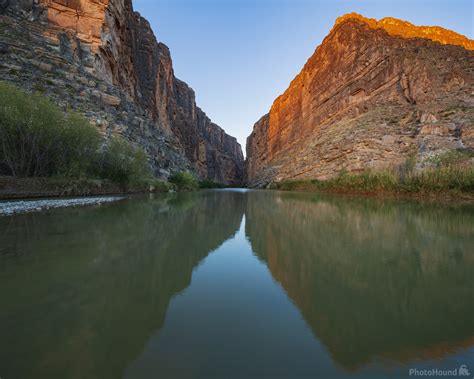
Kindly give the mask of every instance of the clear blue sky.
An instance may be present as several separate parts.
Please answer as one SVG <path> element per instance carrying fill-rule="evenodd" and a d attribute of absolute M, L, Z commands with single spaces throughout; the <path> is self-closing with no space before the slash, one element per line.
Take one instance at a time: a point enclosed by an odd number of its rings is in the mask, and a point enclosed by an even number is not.
<path fill-rule="evenodd" d="M 244 149 L 246 137 L 250 134 L 254 123 L 269 110 L 274 99 L 284 91 L 332 27 L 337 17 L 353 11 L 377 19 L 389 16 L 403 19 L 418 25 L 437 25 L 448 28 L 473 38 L 474 0 L 279 0 L 134 0 L 134 8 L 150 21 L 158 40 L 168 45 L 171 51 L 176 76 L 185 81 L 195 90 L 198 104 L 212 120 L 224 128 L 229 134 L 236 136 Z"/>

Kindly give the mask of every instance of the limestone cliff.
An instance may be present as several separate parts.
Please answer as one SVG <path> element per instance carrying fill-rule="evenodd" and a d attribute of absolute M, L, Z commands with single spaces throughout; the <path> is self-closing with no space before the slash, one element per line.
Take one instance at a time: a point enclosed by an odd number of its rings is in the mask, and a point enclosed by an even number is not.
<path fill-rule="evenodd" d="M 158 42 L 148 22 L 133 10 L 132 0 L 0 0 L 1 24 L 0 41 L 3 52 L 0 56 L 2 78 L 9 80 L 29 89 L 41 91 L 66 106 L 70 106 L 82 112 L 102 129 L 106 135 L 121 134 L 144 147 L 158 175 L 167 176 L 171 172 L 188 168 L 193 170 L 202 178 L 208 178 L 227 183 L 239 183 L 243 176 L 243 157 L 241 149 L 235 138 L 228 135 L 220 127 L 213 123 L 196 104 L 194 92 L 187 84 L 175 78 L 169 49 L 163 44 Z"/>
<path fill-rule="evenodd" d="M 418 27 L 404 21 L 388 18 L 378 21 L 355 14 L 350 14 L 338 19 L 335 26 L 287 89 L 273 104 L 269 113 L 257 122 L 247 141 L 247 182 L 253 186 L 262 186 L 269 182 L 294 179 L 327 179 L 341 171 L 358 172 L 368 169 L 395 168 L 404 164 L 408 158 L 415 158 L 419 168 L 429 164 L 437 155 L 449 150 L 474 150 L 474 42 L 456 33 L 437 27 Z"/>

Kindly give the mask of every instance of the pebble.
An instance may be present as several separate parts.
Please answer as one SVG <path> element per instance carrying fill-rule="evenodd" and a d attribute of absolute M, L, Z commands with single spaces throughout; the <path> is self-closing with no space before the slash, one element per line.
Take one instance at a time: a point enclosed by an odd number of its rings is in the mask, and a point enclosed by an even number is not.
<path fill-rule="evenodd" d="M 58 208 L 72 207 L 90 205 L 99 205 L 104 203 L 108 203 L 124 199 L 124 197 L 94 197 L 92 198 L 57 199 L 30 200 L 26 201 L 10 201 L 0 202 L 0 216 L 10 216 L 16 214 L 31 212 L 35 212 Z"/>

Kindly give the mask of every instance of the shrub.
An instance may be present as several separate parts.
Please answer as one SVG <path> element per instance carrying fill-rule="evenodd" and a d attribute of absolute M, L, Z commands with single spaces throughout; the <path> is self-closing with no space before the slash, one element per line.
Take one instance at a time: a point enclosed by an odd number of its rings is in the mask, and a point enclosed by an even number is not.
<path fill-rule="evenodd" d="M 183 191 L 193 191 L 198 189 L 199 185 L 195 177 L 191 172 L 187 171 L 183 171 L 174 174 L 169 178 L 169 182 L 174 184 L 176 185 L 178 190 Z"/>
<path fill-rule="evenodd" d="M 119 137 L 113 137 L 101 156 L 99 165 L 100 169 L 99 176 L 106 178 L 118 183 L 127 189 L 128 185 L 138 184 L 145 179 L 151 177 L 150 169 L 144 151 L 140 148 L 133 146 L 123 139 Z"/>
<path fill-rule="evenodd" d="M 100 143 L 100 134 L 89 122 L 80 116 L 71 112 L 64 114 L 50 101 L 38 95 L 29 95 L 8 84 L 0 82 L 0 165 L 2 172 L 8 175 L 24 177 L 61 175 L 84 176 L 89 174 L 91 166 Z"/>
<path fill-rule="evenodd" d="M 474 157 L 474 151 L 465 149 L 460 149 L 456 150 L 450 150 L 443 152 L 428 159 L 427 162 L 437 167 L 442 167 L 453 166 L 465 162 Z"/>
<path fill-rule="evenodd" d="M 151 179 L 148 183 L 148 189 L 152 192 L 169 192 L 173 190 L 174 190 L 174 185 L 166 181 L 161 180 L 157 179 Z"/>
<path fill-rule="evenodd" d="M 223 188 L 226 187 L 221 183 L 217 182 L 210 179 L 207 179 L 199 181 L 199 187 L 203 189 Z"/>
<path fill-rule="evenodd" d="M 58 155 L 54 157 L 55 170 L 57 175 L 73 177 L 88 177 L 93 174 L 98 157 L 98 153 L 101 142 L 101 138 L 97 129 L 81 116 L 75 113 L 70 112 L 67 114 L 66 121 L 62 129 L 61 137 L 57 142 L 55 146 Z"/>
<path fill-rule="evenodd" d="M 115 137 L 100 152 L 101 140 L 99 131 L 84 118 L 73 112 L 64 113 L 50 101 L 37 94 L 28 94 L 7 83 L 0 82 L 0 174 L 23 177 L 53 176 L 79 178 L 105 178 L 120 184 L 124 187 L 151 178 L 149 167 L 143 150 L 134 147 L 121 138 Z"/>

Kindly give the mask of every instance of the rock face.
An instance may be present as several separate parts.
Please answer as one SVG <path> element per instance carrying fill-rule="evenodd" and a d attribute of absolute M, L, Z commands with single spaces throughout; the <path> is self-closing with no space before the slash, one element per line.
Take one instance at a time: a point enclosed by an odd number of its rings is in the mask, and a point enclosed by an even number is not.
<path fill-rule="evenodd" d="M 246 180 L 250 186 L 263 186 L 272 181 L 299 179 L 327 179 L 342 171 L 359 172 L 368 169 L 383 169 L 401 166 L 410 158 L 416 158 L 417 168 L 426 165 L 437 155 L 450 150 L 474 150 L 474 42 L 456 33 L 437 27 L 418 27 L 406 22 L 390 18 L 377 21 L 353 13 L 339 18 L 334 27 L 283 95 L 275 100 L 269 113 L 259 120 L 247 140 Z"/>
<path fill-rule="evenodd" d="M 232 184 L 240 183 L 243 176 L 243 156 L 240 145 L 209 119 L 196 105 L 194 92 L 187 84 L 175 78 L 169 48 L 157 41 L 148 22 L 133 9 L 131 0 L 5 0 L 0 4 L 1 20 L 1 35 L 0 44 L 9 50 L 1 54 L 2 77 L 30 89 L 34 86 L 43 88 L 44 92 L 61 103 L 69 103 L 103 128 L 106 135 L 121 134 L 144 147 L 158 175 L 167 176 L 171 172 L 184 169 L 192 169 L 201 177 Z M 15 76 L 15 70 L 22 74 Z M 65 94 L 69 87 L 71 94 Z"/>

